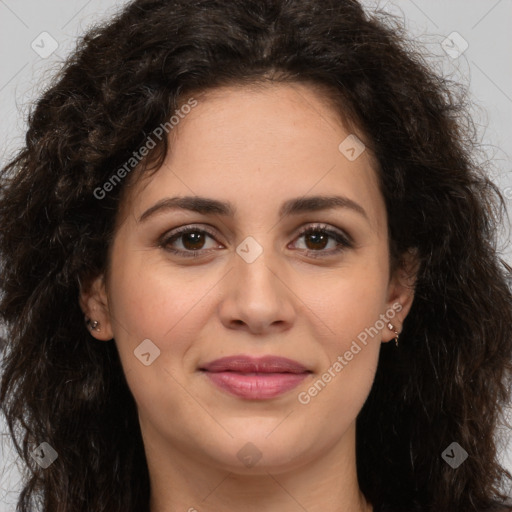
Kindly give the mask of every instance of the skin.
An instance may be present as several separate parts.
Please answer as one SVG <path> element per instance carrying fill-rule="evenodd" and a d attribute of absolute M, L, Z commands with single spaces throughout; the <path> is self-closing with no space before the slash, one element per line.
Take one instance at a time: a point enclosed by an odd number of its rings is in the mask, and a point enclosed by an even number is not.
<path fill-rule="evenodd" d="M 373 384 L 381 344 L 394 339 L 395 333 L 385 325 L 353 358 L 308 404 L 299 403 L 297 394 L 306 390 L 349 349 L 353 341 L 398 302 L 403 309 L 391 321 L 399 332 L 413 300 L 413 277 L 402 269 L 390 276 L 386 208 L 378 187 L 374 161 L 367 149 L 354 162 L 347 159 L 337 147 L 350 134 L 330 107 L 312 87 L 298 84 L 274 84 L 264 87 L 224 87 L 195 96 L 199 103 L 170 133 L 171 150 L 157 173 L 136 183 L 126 196 L 110 254 L 110 269 L 82 292 L 80 302 L 85 315 L 100 322 L 100 330 L 90 332 L 99 340 L 115 340 L 130 389 L 136 400 L 151 480 L 151 512 L 201 511 L 298 512 L 372 511 L 357 483 L 355 449 L 355 422 Z M 239 354 L 284 356 L 298 361 L 313 372 L 297 388 L 271 400 L 244 400 L 217 389 L 197 368 L 220 357 Z M 231 202 L 236 209 L 234 217 L 167 209 L 138 222 L 140 215 L 164 197 L 196 195 Z M 279 220 L 278 209 L 285 200 L 298 197 L 335 194 L 347 197 L 364 208 L 365 216 L 349 207 L 306 212 Z M 169 246 L 191 252 L 195 246 L 204 252 L 197 258 L 180 257 L 159 246 L 160 237 L 182 225 L 213 229 L 215 239 L 206 234 L 202 244 L 185 237 L 177 238 Z M 323 245 L 310 236 L 299 236 L 300 228 L 318 223 L 351 236 L 353 245 L 336 254 L 328 254 L 338 243 L 331 237 Z M 149 339 L 160 349 L 160 356 L 146 367 L 133 353 L 144 339 Z M 250 235 L 264 251 L 249 264 L 235 250 Z M 250 468 L 236 454 L 250 441 L 262 458 Z"/>

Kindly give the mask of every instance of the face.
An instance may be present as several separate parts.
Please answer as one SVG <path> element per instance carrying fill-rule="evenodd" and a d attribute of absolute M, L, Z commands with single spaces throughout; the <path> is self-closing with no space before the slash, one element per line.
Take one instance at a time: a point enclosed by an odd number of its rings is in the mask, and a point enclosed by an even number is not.
<path fill-rule="evenodd" d="M 101 331 L 91 333 L 99 339 L 115 339 L 129 387 L 137 404 L 146 449 L 174 453 L 235 472 L 286 471 L 353 447 L 355 422 L 373 383 L 381 343 L 395 338 L 388 322 L 400 330 L 413 296 L 399 275 L 390 275 L 386 209 L 371 156 L 353 136 L 317 92 L 304 85 L 277 84 L 256 90 L 245 87 L 222 88 L 195 96 L 197 104 L 170 132 L 170 151 L 158 172 L 137 182 L 125 199 L 124 212 L 111 247 L 110 271 L 105 280 L 98 278 L 82 296 L 81 305 L 91 318 L 101 321 Z M 259 459 L 257 466 L 247 462 Z"/>

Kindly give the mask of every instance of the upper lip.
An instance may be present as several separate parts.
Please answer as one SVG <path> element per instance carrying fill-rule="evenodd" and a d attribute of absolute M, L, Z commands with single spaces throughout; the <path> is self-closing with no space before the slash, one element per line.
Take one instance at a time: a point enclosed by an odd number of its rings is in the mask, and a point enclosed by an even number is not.
<path fill-rule="evenodd" d="M 240 373 L 292 373 L 296 374 L 310 372 L 306 367 L 296 361 L 283 357 L 271 356 L 255 357 L 240 355 L 235 355 L 218 359 L 201 366 L 199 370 L 204 370 L 210 372 L 221 372 L 230 371 Z"/>

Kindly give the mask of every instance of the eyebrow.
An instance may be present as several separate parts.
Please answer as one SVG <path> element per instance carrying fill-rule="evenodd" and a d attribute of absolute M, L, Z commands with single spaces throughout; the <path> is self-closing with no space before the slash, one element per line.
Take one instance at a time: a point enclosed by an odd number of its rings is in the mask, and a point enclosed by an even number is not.
<path fill-rule="evenodd" d="M 194 196 L 183 196 L 181 197 L 175 197 L 165 198 L 159 201 L 144 212 L 138 219 L 139 223 L 145 221 L 149 218 L 157 213 L 171 210 L 180 209 L 186 210 L 202 214 L 215 214 L 228 217 L 234 217 L 237 209 L 230 203 L 204 197 Z M 338 208 L 344 208 L 349 209 L 361 215 L 367 220 L 369 220 L 366 212 L 362 206 L 356 202 L 344 196 L 334 195 L 322 196 L 313 196 L 294 198 L 283 203 L 279 211 L 279 219 L 289 216 L 309 212 Z"/>

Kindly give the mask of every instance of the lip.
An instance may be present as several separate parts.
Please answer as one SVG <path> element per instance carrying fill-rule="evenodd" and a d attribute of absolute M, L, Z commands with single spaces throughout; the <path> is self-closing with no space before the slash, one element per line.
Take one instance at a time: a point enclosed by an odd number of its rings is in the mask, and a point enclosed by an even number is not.
<path fill-rule="evenodd" d="M 200 369 L 214 385 L 230 394 L 244 399 L 263 400 L 277 397 L 295 388 L 312 372 L 296 361 L 286 358 L 274 356 L 255 357 L 240 355 L 221 358 L 203 365 Z"/>

